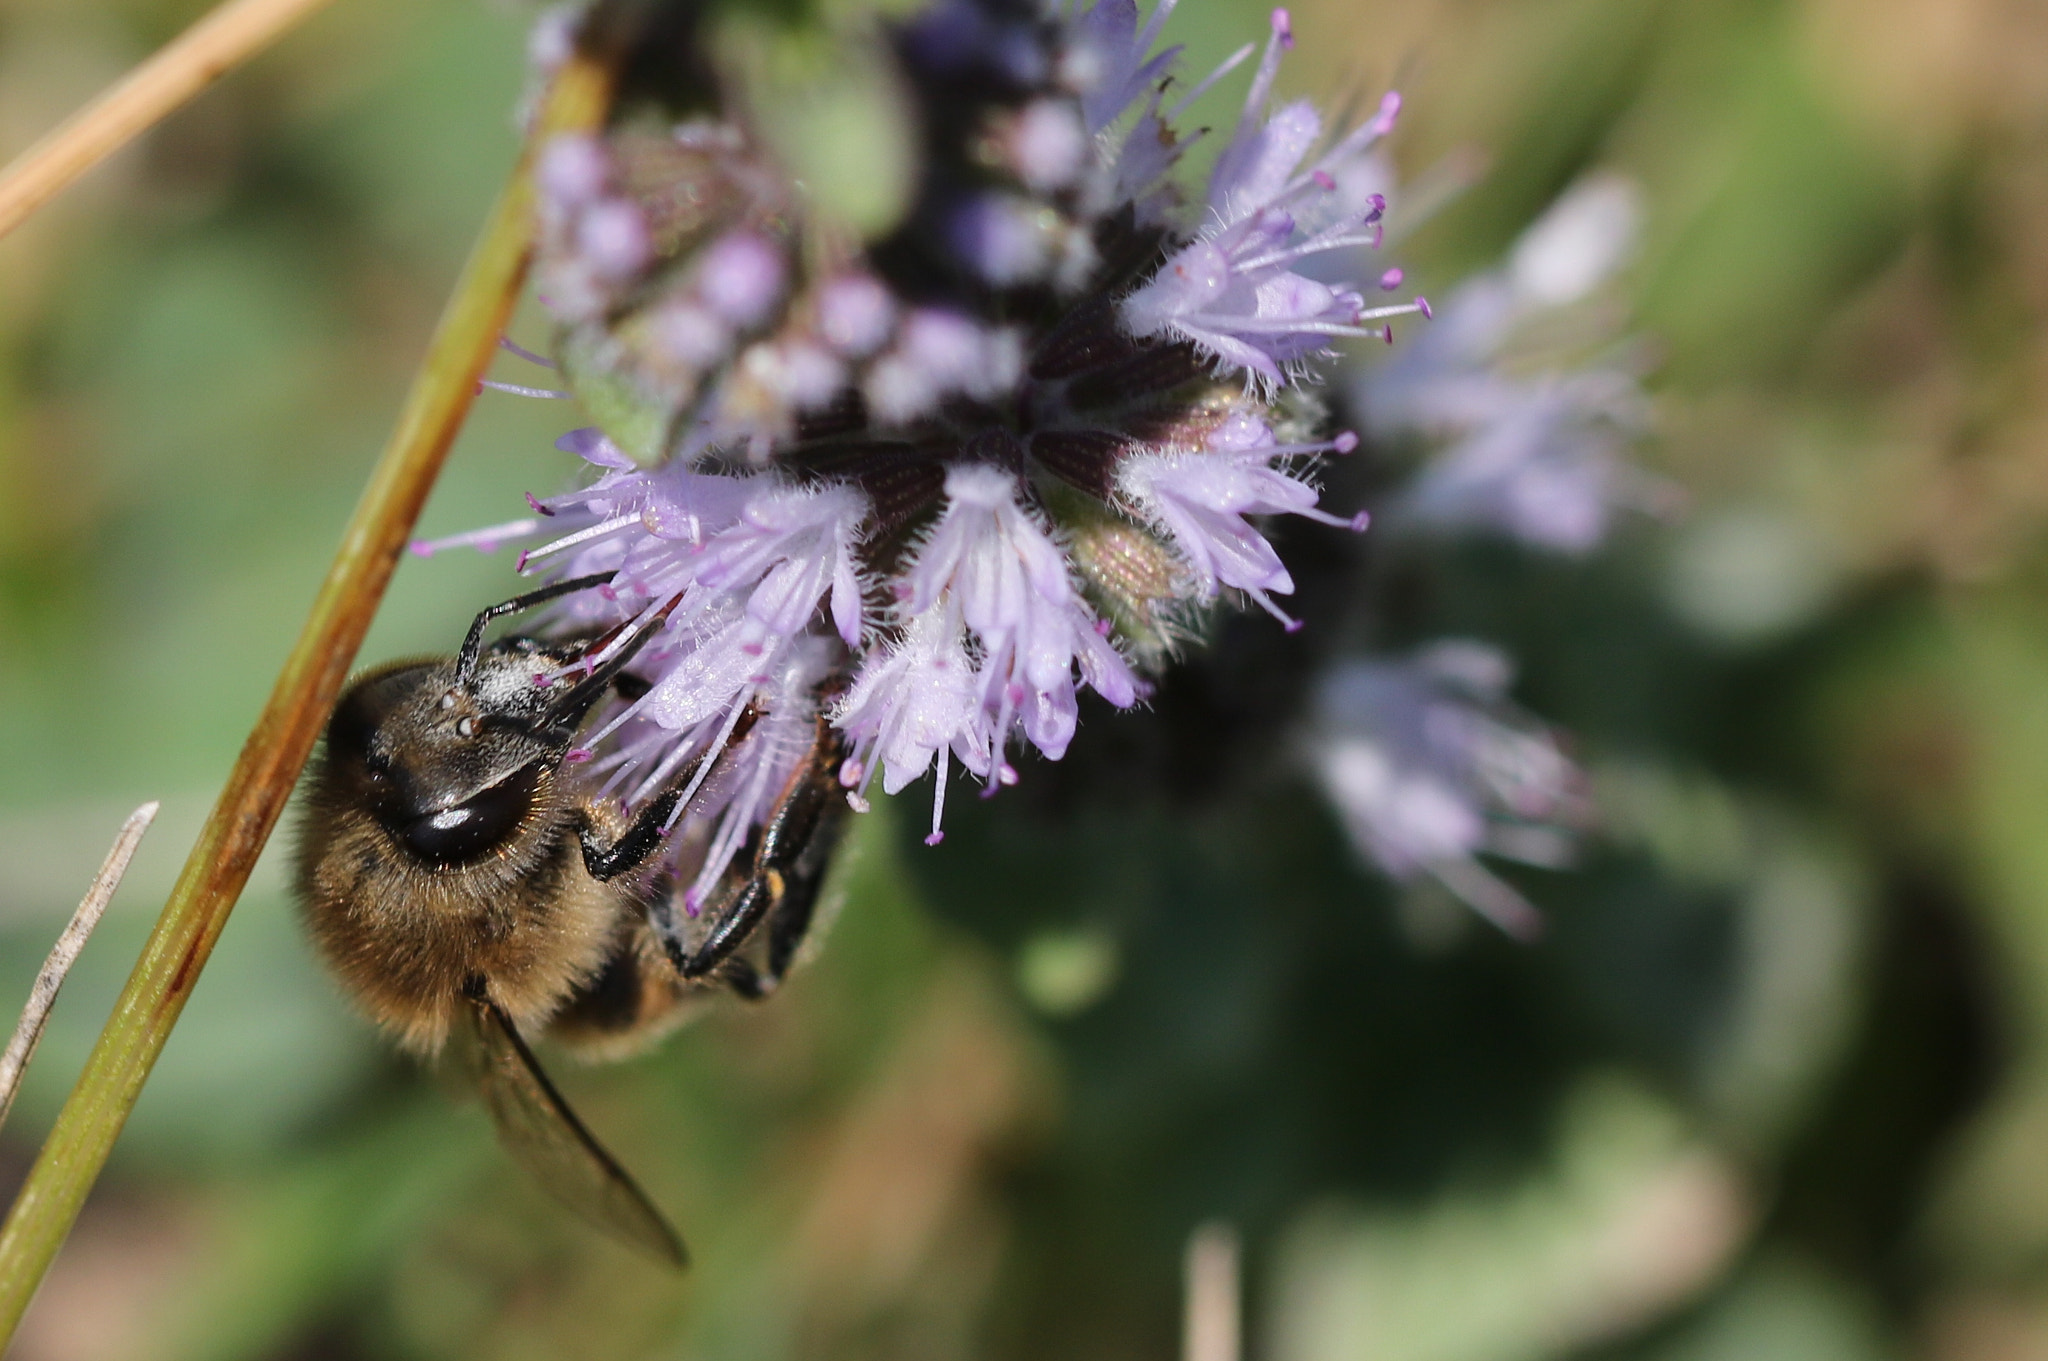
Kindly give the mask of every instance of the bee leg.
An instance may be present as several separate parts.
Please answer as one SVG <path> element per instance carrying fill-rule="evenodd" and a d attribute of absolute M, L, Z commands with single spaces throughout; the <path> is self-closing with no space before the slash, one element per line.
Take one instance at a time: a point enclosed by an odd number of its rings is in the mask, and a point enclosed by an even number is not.
<path fill-rule="evenodd" d="M 629 828 L 608 847 L 601 845 L 587 821 L 579 834 L 586 871 L 596 880 L 605 881 L 642 866 L 657 848 L 685 791 L 693 784 L 703 761 L 716 758 L 714 754 L 705 754 L 676 774 L 674 780 L 640 811 Z M 750 706 L 735 724 L 727 742 L 734 745 L 750 732 L 758 715 Z M 671 930 L 658 921 L 654 923 L 666 942 L 670 940 Z M 603 683 L 611 685 L 616 677 L 606 676 Z M 677 954 L 676 946 L 668 944 L 669 954 Z"/>
<path fill-rule="evenodd" d="M 666 940 L 679 972 L 686 979 L 703 979 L 731 959 L 735 952 L 748 941 L 782 896 L 785 881 L 778 870 L 759 871 L 745 882 L 729 907 L 720 913 L 709 935 L 694 952 L 672 937 Z"/>
<path fill-rule="evenodd" d="M 735 926 L 733 934 L 741 942 L 750 937 L 765 918 L 768 940 L 765 967 L 758 967 L 747 958 L 731 954 L 715 966 L 718 979 L 737 995 L 747 1000 L 761 1000 L 777 990 L 810 925 L 822 880 L 824 856 L 814 872 L 783 875 L 773 870 L 767 871 L 768 891 L 757 895 L 766 908 L 754 913 L 754 923 Z M 748 905 L 747 893 L 753 893 L 765 881 L 756 879 L 749 884 L 735 910 Z M 679 963 L 679 969 L 703 968 L 701 952 L 696 963 Z"/>
<path fill-rule="evenodd" d="M 710 898 L 714 905 L 709 933 L 693 947 L 678 916 L 673 895 L 662 895 L 648 907 L 648 920 L 682 979 L 699 981 L 715 974 L 739 995 L 756 999 L 775 989 L 809 926 L 842 808 L 836 776 L 844 757 L 843 741 L 821 713 L 807 756 L 791 776 L 759 830 L 750 839 L 743 863 L 726 868 Z M 764 923 L 770 924 L 765 971 L 737 955 Z M 609 867 L 600 851 L 592 848 L 586 836 L 586 861 Z M 619 842 L 623 848 L 652 814 L 652 808 Z"/>
<path fill-rule="evenodd" d="M 808 926 L 830 848 L 821 834 L 836 825 L 837 792 L 836 775 L 841 748 L 829 729 L 821 726 L 821 740 L 815 743 L 810 757 L 797 771 L 761 829 L 753 859 L 752 873 L 728 909 L 720 914 L 707 939 L 694 951 L 675 952 L 677 967 L 686 979 L 705 977 L 732 956 L 764 922 L 770 923 L 768 968 L 763 981 L 769 990 L 779 981 Z"/>
<path fill-rule="evenodd" d="M 830 846 L 813 841 L 813 864 L 800 866 L 786 877 L 785 891 L 769 922 L 766 979 L 770 988 L 778 984 L 792 963 L 810 928 L 830 857 Z M 820 839 L 830 836 L 836 840 L 835 826 L 828 832 L 820 832 Z"/>
<path fill-rule="evenodd" d="M 675 784 L 665 790 L 642 809 L 628 829 L 606 847 L 599 842 L 592 827 L 586 822 L 578 833 L 585 868 L 593 879 L 603 882 L 642 867 L 660 845 L 667 824 L 683 792 L 684 784 Z"/>
<path fill-rule="evenodd" d="M 758 1001 L 772 993 L 779 980 L 766 977 L 758 971 L 745 958 L 733 958 L 720 970 L 719 977 L 733 993 L 746 1000 Z"/>
<path fill-rule="evenodd" d="M 751 962 L 734 954 L 751 934 L 772 903 L 762 884 L 736 867 L 727 871 L 714 888 L 708 913 L 713 924 L 710 937 L 694 948 L 688 937 L 688 927 L 678 911 L 679 895 L 673 892 L 656 896 L 646 908 L 648 923 L 681 978 L 696 981 L 713 975 L 743 998 L 758 999 L 773 989 L 772 981 L 764 985 Z"/>
<path fill-rule="evenodd" d="M 785 871 L 769 868 L 742 891 L 749 894 L 765 883 L 768 890 L 759 896 L 766 906 L 753 925 L 735 925 L 734 934 L 743 942 L 765 923 L 767 942 L 764 965 L 758 967 L 748 959 L 733 954 L 717 966 L 717 977 L 736 994 L 751 1001 L 763 998 L 776 991 L 800 948 L 812 922 L 840 823 L 834 807 L 828 805 L 825 817 L 817 823 L 796 862 Z M 743 895 L 726 921 L 748 904 Z"/>

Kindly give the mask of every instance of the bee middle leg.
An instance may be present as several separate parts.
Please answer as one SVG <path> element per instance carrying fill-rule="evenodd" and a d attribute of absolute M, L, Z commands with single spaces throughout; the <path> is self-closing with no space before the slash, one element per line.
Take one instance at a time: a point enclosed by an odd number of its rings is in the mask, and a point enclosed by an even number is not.
<path fill-rule="evenodd" d="M 838 736 L 821 719 L 817 739 L 749 846 L 745 869 L 729 871 L 714 894 L 711 931 L 694 946 L 686 939 L 669 903 L 653 922 L 681 976 L 690 980 L 717 975 L 742 996 L 760 996 L 773 989 L 792 959 L 810 921 L 841 810 L 836 775 L 843 754 Z M 737 956 L 765 922 L 770 927 L 765 971 Z"/>
<path fill-rule="evenodd" d="M 787 883 L 779 869 L 758 867 L 738 884 L 736 892 L 720 893 L 711 912 L 712 922 L 709 934 L 693 948 L 684 941 L 680 932 L 663 932 L 663 941 L 679 973 L 686 979 L 701 979 L 711 975 L 725 965 L 743 963 L 734 958 L 783 898 Z"/>
<path fill-rule="evenodd" d="M 744 999 L 759 1000 L 776 990 L 809 924 L 817 894 L 817 877 L 795 879 L 772 867 L 749 877 L 714 912 L 715 923 L 709 937 L 694 949 L 682 943 L 678 932 L 656 928 L 680 974 L 687 979 L 715 978 Z M 761 965 L 739 952 L 765 928 L 769 941 Z"/>
<path fill-rule="evenodd" d="M 730 956 L 719 969 L 719 977 L 734 993 L 753 1001 L 773 993 L 785 976 L 810 928 L 838 830 L 839 809 L 828 807 L 823 824 L 815 832 L 800 861 L 780 877 L 780 892 L 766 916 L 767 944 L 762 968 L 740 955 Z"/>

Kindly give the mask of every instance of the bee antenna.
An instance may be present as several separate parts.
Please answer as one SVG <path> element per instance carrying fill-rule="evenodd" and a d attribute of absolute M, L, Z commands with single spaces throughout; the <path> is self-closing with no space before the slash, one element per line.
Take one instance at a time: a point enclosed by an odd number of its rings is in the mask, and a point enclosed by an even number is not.
<path fill-rule="evenodd" d="M 480 653 L 483 633 L 489 623 L 498 618 L 521 611 L 574 592 L 609 583 L 616 577 L 616 570 L 564 580 L 489 607 L 475 617 L 457 656 L 455 677 L 458 685 L 468 684 Z"/>

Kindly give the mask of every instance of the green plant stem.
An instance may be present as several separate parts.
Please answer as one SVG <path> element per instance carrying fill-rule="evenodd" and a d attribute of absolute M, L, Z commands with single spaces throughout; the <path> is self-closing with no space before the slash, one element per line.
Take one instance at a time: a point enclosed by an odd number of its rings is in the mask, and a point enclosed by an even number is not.
<path fill-rule="evenodd" d="M 0 1230 L 0 1350 L 5 1348 L 105 1161 L 286 801 L 347 675 L 397 560 L 470 404 L 523 282 L 530 248 L 534 149 L 553 131 L 597 126 L 609 99 L 609 80 L 600 63 L 577 58 L 558 74 L 519 165 L 490 217 L 441 320 L 390 442 L 374 470 L 297 642 L 88 1061 Z"/>

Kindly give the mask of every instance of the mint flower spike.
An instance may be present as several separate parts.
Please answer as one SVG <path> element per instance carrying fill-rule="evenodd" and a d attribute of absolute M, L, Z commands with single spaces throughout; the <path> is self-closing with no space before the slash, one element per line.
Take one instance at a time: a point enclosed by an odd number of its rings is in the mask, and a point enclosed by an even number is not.
<path fill-rule="evenodd" d="M 853 807 L 932 775 L 931 843 L 942 839 L 947 793 L 963 771 L 987 796 L 1019 780 L 1018 750 L 1060 760 L 1075 737 L 1084 690 L 1129 709 L 1211 609 L 1246 599 L 1297 629 L 1280 602 L 1295 589 L 1263 522 L 1282 514 L 1361 531 L 1366 517 L 1321 508 L 1315 466 L 1358 445 L 1349 431 L 1318 439 L 1315 403 L 1296 394 L 1331 347 L 1426 305 L 1366 306 L 1365 295 L 1399 273 L 1375 267 L 1361 287 L 1311 277 L 1308 260 L 1377 248 L 1387 204 L 1372 189 L 1371 149 L 1392 130 L 1400 100 L 1335 139 L 1305 102 L 1268 110 L 1292 27 L 1277 11 L 1236 127 L 1206 185 L 1181 186 L 1173 173 L 1192 140 L 1173 126 L 1192 99 L 1260 52 L 1251 44 L 1188 88 L 1172 75 L 1180 49 L 1160 46 L 1172 0 L 1143 16 L 1131 0 L 1053 7 L 1003 0 L 938 0 L 914 15 L 880 22 L 880 42 L 921 139 L 918 180 L 901 223 L 865 242 L 823 215 L 744 112 L 706 114 L 699 91 L 639 90 L 611 128 L 550 145 L 541 166 L 536 286 L 557 320 L 560 373 L 598 423 L 559 442 L 586 462 L 586 486 L 532 503 L 533 517 L 429 546 L 482 543 L 532 527 L 519 570 L 554 579 L 611 572 L 608 584 L 562 598 L 537 627 L 590 641 L 587 657 L 538 683 L 562 683 L 640 638 L 627 684 L 568 760 L 602 791 L 639 806 L 694 770 L 672 826 L 670 864 L 693 911 L 753 833 L 823 721 L 845 746 L 839 777 Z"/>
<path fill-rule="evenodd" d="M 1509 935 L 1526 940 L 1541 932 L 1542 918 L 1523 896 L 1479 862 L 1482 853 L 1546 867 L 1560 867 L 1572 857 L 1576 832 L 1589 821 L 1584 777 L 1549 730 L 1507 702 L 1512 667 L 1500 651 L 1476 642 L 1449 639 L 1399 659 L 1345 659 L 1327 669 L 1317 685 L 1312 724 L 1302 750 L 1361 858 L 1399 881 L 1431 876 Z"/>

